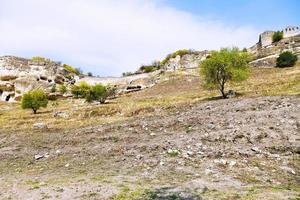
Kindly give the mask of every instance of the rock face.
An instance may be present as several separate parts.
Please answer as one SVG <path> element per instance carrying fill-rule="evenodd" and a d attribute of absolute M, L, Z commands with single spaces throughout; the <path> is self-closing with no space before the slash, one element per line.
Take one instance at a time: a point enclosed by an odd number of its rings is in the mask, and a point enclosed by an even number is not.
<path fill-rule="evenodd" d="M 0 101 L 12 101 L 19 100 L 23 93 L 35 88 L 40 88 L 44 89 L 49 92 L 54 84 L 71 83 L 73 81 L 67 78 L 71 73 L 64 69 L 60 64 L 53 62 L 35 62 L 31 60 L 12 56 L 5 56 L 0 58 Z"/>
<path fill-rule="evenodd" d="M 260 33 L 259 41 L 258 43 L 248 49 L 248 51 L 254 55 L 255 59 L 255 60 L 250 63 L 252 66 L 257 67 L 274 67 L 276 64 L 276 60 L 280 54 L 281 53 L 285 51 L 289 51 L 299 56 L 300 56 L 300 35 L 299 28 L 297 27 L 288 27 L 283 30 L 283 39 L 278 42 L 274 42 L 272 41 L 272 37 L 274 33 L 274 31 L 267 31 L 261 34 Z"/>
<path fill-rule="evenodd" d="M 193 52 L 183 55 L 182 56 L 178 55 L 174 58 L 170 58 L 162 67 L 163 70 L 166 71 L 186 70 L 188 71 L 197 69 L 201 61 L 206 59 L 209 55 L 209 51 L 195 51 L 197 52 Z"/>

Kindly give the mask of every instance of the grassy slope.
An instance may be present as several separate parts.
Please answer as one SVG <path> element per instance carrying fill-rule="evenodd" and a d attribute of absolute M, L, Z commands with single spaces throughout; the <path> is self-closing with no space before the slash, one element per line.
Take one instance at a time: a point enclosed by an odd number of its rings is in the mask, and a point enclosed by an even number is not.
<path fill-rule="evenodd" d="M 54 129 L 60 130 L 77 128 L 91 125 L 111 122 L 128 119 L 137 115 L 149 114 L 157 109 L 167 110 L 177 105 L 188 104 L 199 101 L 206 100 L 219 95 L 217 91 L 209 91 L 203 88 L 199 76 L 186 76 L 180 73 L 173 75 L 167 74 L 161 80 L 167 79 L 152 88 L 136 93 L 127 95 L 112 101 L 104 105 L 86 105 L 83 100 L 60 100 L 57 106 L 50 102 L 48 108 L 40 110 L 38 115 L 32 115 L 30 110 L 25 111 L 21 110 L 18 103 L 12 104 L 0 103 L 0 130 L 7 132 L 28 131 L 32 130 L 33 123 L 43 121 L 47 121 L 48 126 Z M 243 96 L 247 97 L 262 96 L 285 95 L 300 94 L 300 63 L 296 67 L 281 69 L 274 68 L 258 69 L 252 69 L 252 75 L 248 80 L 241 83 L 232 84 L 227 86 L 227 89 L 233 89 Z M 52 116 L 54 110 L 64 111 L 68 111 L 72 117 L 68 120 L 60 119 L 56 119 Z"/>

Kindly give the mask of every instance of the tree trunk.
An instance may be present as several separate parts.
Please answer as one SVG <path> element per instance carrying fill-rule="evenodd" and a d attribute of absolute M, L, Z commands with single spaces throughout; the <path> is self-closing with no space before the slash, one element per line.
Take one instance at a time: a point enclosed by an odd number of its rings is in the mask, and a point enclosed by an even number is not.
<path fill-rule="evenodd" d="M 37 110 L 35 109 L 33 109 L 33 113 L 36 114 L 37 114 Z"/>
<path fill-rule="evenodd" d="M 220 85 L 220 90 L 222 94 L 222 96 L 224 99 L 228 97 L 227 96 L 225 92 L 225 85 L 223 84 Z"/>

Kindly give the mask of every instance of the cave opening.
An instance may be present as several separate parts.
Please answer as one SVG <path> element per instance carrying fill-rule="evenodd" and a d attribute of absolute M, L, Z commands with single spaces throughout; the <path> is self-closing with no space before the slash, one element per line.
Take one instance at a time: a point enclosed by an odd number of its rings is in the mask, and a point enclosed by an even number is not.
<path fill-rule="evenodd" d="M 8 101 L 10 100 L 11 96 L 11 95 L 7 95 L 9 96 L 6 96 L 5 101 L 9 102 Z"/>

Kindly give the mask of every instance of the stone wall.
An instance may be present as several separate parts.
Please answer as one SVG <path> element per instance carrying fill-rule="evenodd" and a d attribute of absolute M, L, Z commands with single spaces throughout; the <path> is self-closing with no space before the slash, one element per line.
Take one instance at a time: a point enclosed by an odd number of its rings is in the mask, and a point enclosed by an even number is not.
<path fill-rule="evenodd" d="M 259 37 L 259 43 L 263 48 L 268 46 L 272 44 L 273 40 L 272 42 L 272 36 L 273 38 L 274 31 L 266 31 L 262 33 L 261 33 Z"/>
<path fill-rule="evenodd" d="M 300 33 L 299 27 L 295 26 L 289 26 L 287 27 L 283 30 L 284 38 L 286 38 L 294 36 L 299 35 Z"/>

